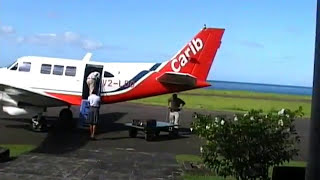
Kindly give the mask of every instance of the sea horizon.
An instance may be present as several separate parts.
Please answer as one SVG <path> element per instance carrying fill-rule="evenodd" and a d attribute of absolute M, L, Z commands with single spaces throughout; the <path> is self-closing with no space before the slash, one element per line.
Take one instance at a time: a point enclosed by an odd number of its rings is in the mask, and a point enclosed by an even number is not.
<path fill-rule="evenodd" d="M 296 85 L 287 85 L 277 84 L 261 83 L 247 82 L 233 81 L 217 80 L 207 80 L 210 82 L 220 82 L 233 83 L 244 84 L 248 84 L 263 85 L 269 85 L 276 86 L 291 87 L 297 87 L 308 88 L 312 88 L 312 86 L 308 86 Z"/>
<path fill-rule="evenodd" d="M 225 90 L 232 90 L 249 91 L 265 93 L 289 94 L 294 95 L 307 95 L 311 96 L 312 94 L 312 87 L 305 86 L 289 85 L 270 84 L 264 83 L 241 82 L 226 81 L 218 80 L 208 80 L 211 84 L 211 86 L 206 88 L 208 89 Z"/>

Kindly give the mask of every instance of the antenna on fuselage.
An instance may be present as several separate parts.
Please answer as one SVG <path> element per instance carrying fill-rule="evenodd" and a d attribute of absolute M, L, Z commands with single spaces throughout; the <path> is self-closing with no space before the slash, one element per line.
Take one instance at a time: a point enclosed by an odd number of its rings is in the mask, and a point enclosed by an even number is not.
<path fill-rule="evenodd" d="M 206 25 L 205 23 L 203 29 L 206 29 Z"/>
<path fill-rule="evenodd" d="M 87 61 L 86 62 L 90 61 L 91 57 L 92 57 L 92 53 L 88 53 L 83 57 L 83 61 Z"/>

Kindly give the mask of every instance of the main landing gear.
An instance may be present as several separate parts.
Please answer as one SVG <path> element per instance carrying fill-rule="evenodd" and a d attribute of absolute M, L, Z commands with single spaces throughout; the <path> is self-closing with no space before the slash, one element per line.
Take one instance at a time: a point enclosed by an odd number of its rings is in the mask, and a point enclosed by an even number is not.
<path fill-rule="evenodd" d="M 71 110 L 69 109 L 71 108 L 65 108 L 61 110 L 59 114 L 59 124 L 68 129 L 71 129 L 75 127 L 76 125 L 76 123 L 74 119 L 73 118 L 73 114 Z"/>
<path fill-rule="evenodd" d="M 71 129 L 75 127 L 76 125 L 76 123 L 74 119 L 73 118 L 73 114 L 69 107 L 61 110 L 59 114 L 59 118 L 58 123 L 57 122 L 58 127 L 62 127 L 65 129 Z M 39 113 L 31 119 L 30 126 L 31 130 L 37 132 L 42 132 L 47 131 L 48 127 L 47 121 L 45 116 L 43 116 L 43 113 L 47 110 L 44 110 L 44 112 Z"/>

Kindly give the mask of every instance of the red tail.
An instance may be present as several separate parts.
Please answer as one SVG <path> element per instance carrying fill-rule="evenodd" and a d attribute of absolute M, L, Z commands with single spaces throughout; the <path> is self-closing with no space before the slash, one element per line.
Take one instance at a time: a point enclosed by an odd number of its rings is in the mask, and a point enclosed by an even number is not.
<path fill-rule="evenodd" d="M 211 68 L 211 66 L 217 51 L 220 46 L 222 37 L 224 32 L 224 29 L 209 28 L 205 28 L 198 33 L 193 39 L 174 56 L 172 60 L 170 60 L 168 64 L 164 67 L 162 72 L 166 72 L 171 71 L 178 73 L 186 73 L 190 74 L 194 76 L 199 80 L 203 80 L 205 81 Z"/>

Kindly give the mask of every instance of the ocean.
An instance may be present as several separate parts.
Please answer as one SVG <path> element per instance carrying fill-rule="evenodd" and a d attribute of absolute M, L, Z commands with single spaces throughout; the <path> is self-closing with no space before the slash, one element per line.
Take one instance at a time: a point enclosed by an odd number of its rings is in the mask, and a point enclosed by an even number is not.
<path fill-rule="evenodd" d="M 237 82 L 217 81 L 208 81 L 210 82 L 212 86 L 211 86 L 206 89 L 226 90 L 232 90 L 249 91 L 267 93 L 287 94 L 296 95 L 312 95 L 312 87 L 293 86 L 279 85 L 266 84 L 252 83 Z"/>

